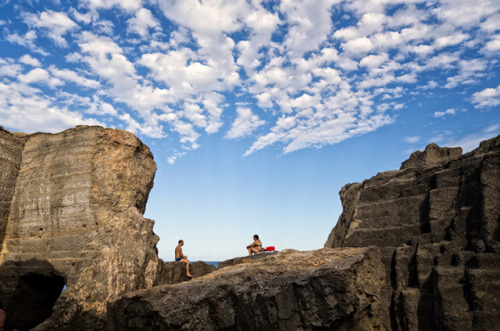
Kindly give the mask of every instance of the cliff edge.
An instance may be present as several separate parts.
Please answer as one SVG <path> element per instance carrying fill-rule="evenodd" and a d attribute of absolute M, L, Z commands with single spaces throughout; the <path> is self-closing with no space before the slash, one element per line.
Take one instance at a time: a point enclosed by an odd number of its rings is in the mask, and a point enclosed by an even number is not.
<path fill-rule="evenodd" d="M 441 148 L 434 144 L 429 145 L 423 152 L 414 152 L 407 161 L 403 162 L 400 170 L 381 173 L 361 183 L 346 185 L 340 192 L 344 210 L 324 247 L 362 247 L 373 245 L 385 251 L 382 255 L 387 272 L 385 298 L 387 308 L 386 315 L 391 317 L 391 329 L 487 330 L 499 329 L 500 319 L 500 136 L 483 142 L 472 152 L 462 155 L 461 148 Z"/>
<path fill-rule="evenodd" d="M 57 134 L 38 133 L 32 134 L 12 133 L 0 128 L 0 304 L 7 313 L 6 329 L 54 329 L 60 330 L 71 325 L 90 330 L 102 327 L 108 301 L 130 291 L 151 287 L 158 277 L 161 263 L 157 255 L 156 244 L 159 238 L 153 233 L 153 221 L 143 217 L 148 196 L 153 184 L 156 164 L 148 147 L 129 132 L 99 127 L 80 126 Z M 39 324 L 50 316 L 43 324 Z"/>

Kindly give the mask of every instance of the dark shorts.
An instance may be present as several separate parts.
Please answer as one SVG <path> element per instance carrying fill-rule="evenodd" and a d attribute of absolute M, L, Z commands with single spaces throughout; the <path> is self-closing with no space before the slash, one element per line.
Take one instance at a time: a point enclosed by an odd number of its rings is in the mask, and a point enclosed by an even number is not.
<path fill-rule="evenodd" d="M 177 257 L 179 258 L 175 258 L 175 261 L 179 261 L 183 258 L 181 257 Z"/>

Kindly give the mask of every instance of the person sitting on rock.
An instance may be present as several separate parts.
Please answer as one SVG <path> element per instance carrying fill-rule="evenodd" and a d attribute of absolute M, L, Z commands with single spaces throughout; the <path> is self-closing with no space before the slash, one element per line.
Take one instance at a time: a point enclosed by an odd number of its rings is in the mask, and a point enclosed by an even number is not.
<path fill-rule="evenodd" d="M 187 256 L 183 255 L 182 248 L 183 244 L 184 246 L 184 242 L 183 240 L 179 240 L 178 245 L 175 249 L 175 261 L 179 261 L 185 263 L 186 265 L 186 273 L 188 277 L 192 278 L 192 276 L 189 271 L 189 267 L 190 263 L 188 259 L 187 260 Z"/>
<path fill-rule="evenodd" d="M 253 237 L 254 242 L 246 247 L 248 249 L 249 255 L 250 256 L 253 254 L 259 253 L 259 252 L 263 251 L 262 244 L 262 243 L 259 239 L 259 237 L 256 233 Z"/>

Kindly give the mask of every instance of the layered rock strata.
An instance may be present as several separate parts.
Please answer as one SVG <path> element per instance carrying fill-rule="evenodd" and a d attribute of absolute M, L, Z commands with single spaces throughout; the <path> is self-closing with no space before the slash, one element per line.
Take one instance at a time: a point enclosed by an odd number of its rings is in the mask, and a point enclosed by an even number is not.
<path fill-rule="evenodd" d="M 434 144 L 429 145 L 424 152 L 415 152 L 402 166 L 400 170 L 381 173 L 365 182 L 345 186 L 340 193 L 344 210 L 324 247 L 361 247 L 372 245 L 380 247 L 383 251 L 382 257 L 386 267 L 386 282 L 383 300 L 387 302 L 385 316 L 390 317 L 390 328 L 394 330 L 420 329 L 431 330 L 488 330 L 498 329 L 500 320 L 500 136 L 482 143 L 479 148 L 462 156 L 460 148 L 440 148 Z"/>
<path fill-rule="evenodd" d="M 3 275 L 9 274 L 18 283 L 11 286 L 5 282 L 0 283 L 0 303 L 7 314 L 8 328 L 20 328 L 11 316 L 22 315 L 18 319 L 33 323 L 43 321 L 42 317 L 30 321 L 35 314 L 26 307 L 18 306 L 20 292 L 14 289 L 20 284 L 30 284 L 32 293 L 43 291 L 36 281 L 26 282 L 26 277 L 34 279 L 46 278 L 48 283 L 59 284 L 60 279 L 64 280 L 65 290 L 55 304 L 53 317 L 41 325 L 40 329 L 62 329 L 76 325 L 90 330 L 102 325 L 106 310 L 106 302 L 126 292 L 152 286 L 160 274 L 161 263 L 157 255 L 156 245 L 158 238 L 153 232 L 153 221 L 143 217 L 149 192 L 152 187 L 156 166 L 150 150 L 130 132 L 94 127 L 82 126 L 56 134 L 19 134 L 0 129 L 0 264 Z M 54 292 L 47 295 L 58 297 L 62 288 L 53 285 Z"/>

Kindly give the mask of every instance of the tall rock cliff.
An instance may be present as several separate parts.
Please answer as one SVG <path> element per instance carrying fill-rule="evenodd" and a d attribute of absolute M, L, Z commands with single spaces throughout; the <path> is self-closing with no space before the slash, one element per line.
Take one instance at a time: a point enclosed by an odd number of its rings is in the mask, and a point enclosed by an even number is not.
<path fill-rule="evenodd" d="M 424 152 L 415 152 L 402 165 L 400 170 L 385 172 L 363 182 L 345 186 L 340 193 L 344 210 L 324 247 L 361 247 L 373 245 L 383 248 L 387 275 L 387 282 L 384 300 L 388 302 L 386 314 L 391 317 L 392 329 L 494 330 L 499 328 L 500 322 L 500 137 L 482 142 L 479 148 L 462 156 L 461 148 L 440 148 L 434 144 L 428 145 Z"/>
<path fill-rule="evenodd" d="M 7 328 L 28 329 L 38 325 L 38 329 L 62 329 L 76 325 L 88 330 L 100 327 L 106 312 L 106 302 L 128 291 L 151 287 L 159 276 L 161 263 L 157 255 L 156 245 L 158 238 L 153 232 L 153 221 L 143 217 L 148 196 L 151 189 L 156 168 L 152 153 L 142 142 L 129 132 L 98 127 L 82 126 L 56 134 L 37 133 L 33 134 L 11 133 L 0 128 L 0 304 L 7 313 Z M 52 317 L 40 325 L 53 311 Z"/>

